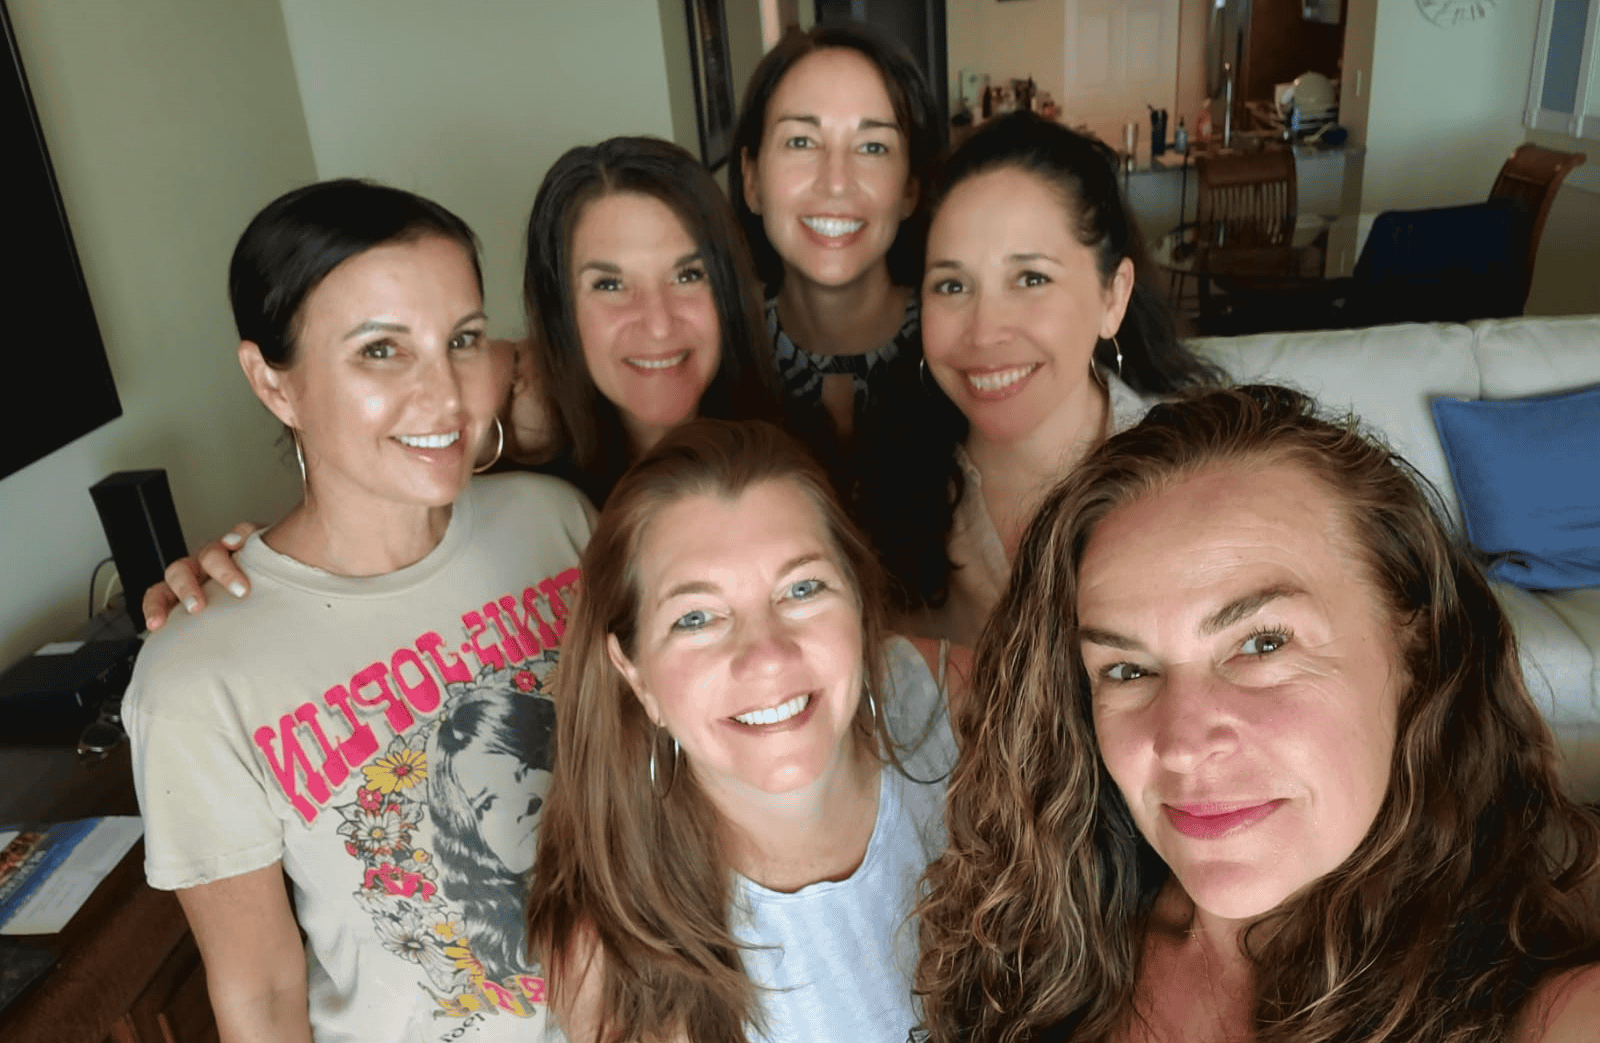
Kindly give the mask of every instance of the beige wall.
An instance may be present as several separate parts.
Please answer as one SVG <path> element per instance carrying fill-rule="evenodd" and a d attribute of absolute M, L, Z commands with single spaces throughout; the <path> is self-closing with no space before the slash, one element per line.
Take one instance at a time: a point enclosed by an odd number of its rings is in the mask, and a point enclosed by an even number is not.
<path fill-rule="evenodd" d="M 1539 315 L 1600 314 L 1600 141 L 1576 139 L 1557 133 L 1529 131 L 1525 137 L 1531 143 L 1562 151 L 1585 153 L 1587 162 L 1570 173 L 1553 202 L 1540 243 L 1526 312 Z"/>
<path fill-rule="evenodd" d="M 1371 64 L 1365 78 L 1369 92 L 1365 134 L 1367 148 L 1361 203 L 1363 211 L 1463 204 L 1485 199 L 1502 162 L 1526 136 L 1522 123 L 1539 7 L 1531 0 L 1500 4 L 1486 20 L 1450 29 L 1440 29 L 1424 17 L 1413 0 L 1352 0 L 1351 7 L 1376 2 Z M 1347 61 L 1346 79 L 1354 72 Z"/>
<path fill-rule="evenodd" d="M 1018 3 L 998 3 L 994 0 L 947 0 L 947 46 L 951 109 L 955 111 L 959 94 L 959 74 L 963 69 L 987 73 L 994 84 L 1032 76 L 1039 89 L 1047 91 L 1063 105 L 1065 6 L 1062 0 L 1030 0 Z"/>
<path fill-rule="evenodd" d="M 138 4 L 71 0 L 7 0 L 14 26 L 124 410 L 124 416 L 0 482 L 0 666 L 70 632 L 84 620 L 90 571 L 109 550 L 86 488 L 116 469 L 165 468 L 190 545 L 245 517 L 271 518 L 291 503 L 296 482 L 281 465 L 274 422 L 249 392 L 236 364 L 236 337 L 226 298 L 226 267 L 236 236 L 261 204 L 316 174 L 277 0 L 142 0 Z"/>
<path fill-rule="evenodd" d="M 682 35 L 682 4 L 658 0 L 334 0 L 281 0 L 318 177 L 370 176 L 436 199 L 466 218 L 483 240 L 487 308 L 494 331 L 511 334 L 525 328 L 520 290 L 526 220 L 543 173 L 567 148 L 618 134 L 651 134 L 698 149 L 690 97 L 687 124 L 681 117 L 684 78 L 669 84 L 662 19 L 676 9 Z"/>

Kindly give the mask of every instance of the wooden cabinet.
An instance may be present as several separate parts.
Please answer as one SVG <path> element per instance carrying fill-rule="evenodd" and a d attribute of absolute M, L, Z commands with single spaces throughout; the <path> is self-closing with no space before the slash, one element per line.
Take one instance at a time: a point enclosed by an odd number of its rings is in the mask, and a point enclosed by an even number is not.
<path fill-rule="evenodd" d="M 111 1033 L 112 1043 L 217 1043 L 218 1032 L 207 997 L 205 975 L 199 952 L 190 936 L 186 934 L 156 971 L 155 975 Z"/>
<path fill-rule="evenodd" d="M 149 888 L 143 877 L 143 843 L 137 843 L 60 933 L 23 942 L 48 948 L 56 958 L 55 966 L 0 1012 L 0 1039 L 8 1043 L 198 1043 L 218 1039 L 199 955 L 175 895 Z M 0 748 L 0 776 L 9 782 L 0 806 L 0 821 L 58 821 L 95 815 L 136 813 L 126 743 L 103 762 L 80 764 L 72 750 L 56 748 Z"/>

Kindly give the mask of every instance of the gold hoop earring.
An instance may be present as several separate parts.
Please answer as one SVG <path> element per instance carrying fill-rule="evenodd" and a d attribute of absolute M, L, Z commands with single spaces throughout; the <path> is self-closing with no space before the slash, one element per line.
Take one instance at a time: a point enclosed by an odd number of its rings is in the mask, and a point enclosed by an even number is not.
<path fill-rule="evenodd" d="M 473 468 L 473 474 L 481 474 L 495 465 L 500 458 L 503 452 L 505 438 L 503 424 L 497 414 L 494 418 L 497 432 L 497 446 L 494 454 L 487 463 Z"/>

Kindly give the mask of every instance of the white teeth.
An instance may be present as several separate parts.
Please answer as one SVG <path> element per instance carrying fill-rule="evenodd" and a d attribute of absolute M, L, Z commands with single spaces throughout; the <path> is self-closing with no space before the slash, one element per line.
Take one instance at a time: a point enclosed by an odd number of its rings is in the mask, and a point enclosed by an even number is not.
<path fill-rule="evenodd" d="M 648 359 L 628 357 L 623 359 L 626 363 L 637 368 L 649 370 L 659 370 L 668 369 L 678 365 L 685 361 L 689 355 L 689 350 L 685 349 L 677 354 L 663 359 Z"/>
<path fill-rule="evenodd" d="M 977 390 L 987 392 L 997 391 L 1012 386 L 1039 368 L 1035 364 L 1015 367 L 1008 369 L 979 374 L 971 373 L 967 374 L 968 381 Z"/>
<path fill-rule="evenodd" d="M 454 444 L 460 437 L 459 430 L 445 434 L 423 435 L 395 435 L 396 440 L 409 447 L 424 449 L 436 449 L 445 448 Z"/>
<path fill-rule="evenodd" d="M 807 227 L 823 236 L 831 238 L 839 237 L 853 233 L 863 227 L 865 222 L 858 219 L 830 218 L 826 217 L 802 217 L 802 221 Z"/>
<path fill-rule="evenodd" d="M 811 698 L 811 694 L 803 694 L 778 706 L 751 712 L 733 718 L 743 724 L 754 726 L 775 724 L 793 717 L 807 706 Z"/>

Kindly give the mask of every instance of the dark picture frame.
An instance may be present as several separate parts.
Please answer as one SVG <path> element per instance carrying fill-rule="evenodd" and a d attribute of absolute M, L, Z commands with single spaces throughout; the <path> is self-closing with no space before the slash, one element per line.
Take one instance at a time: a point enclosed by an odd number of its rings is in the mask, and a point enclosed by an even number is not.
<path fill-rule="evenodd" d="M 701 160 L 710 170 L 715 171 L 728 161 L 736 112 L 728 43 L 728 34 L 723 0 L 685 0 L 690 62 L 692 70 Z"/>

